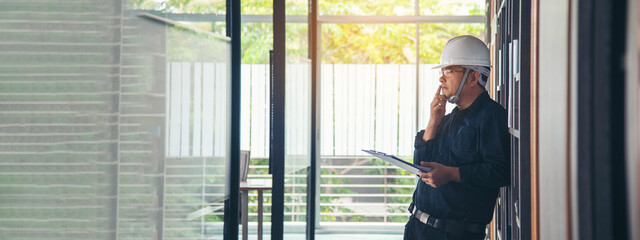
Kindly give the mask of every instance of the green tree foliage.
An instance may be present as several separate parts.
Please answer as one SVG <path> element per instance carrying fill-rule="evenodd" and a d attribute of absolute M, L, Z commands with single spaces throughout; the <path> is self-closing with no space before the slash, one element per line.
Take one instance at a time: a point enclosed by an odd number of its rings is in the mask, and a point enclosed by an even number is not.
<path fill-rule="evenodd" d="M 389 15 L 387 16 L 396 15 L 394 16 L 403 15 L 414 15 L 414 0 L 388 0 L 384 1 L 374 0 L 321 0 L 318 2 L 319 12 L 322 15 Z"/>
<path fill-rule="evenodd" d="M 381 64 L 404 64 L 416 62 L 415 46 L 417 41 L 415 24 L 323 24 L 322 29 L 322 51 L 323 63 L 343 64 L 352 63 Z M 420 63 L 438 63 L 441 51 L 448 39 L 460 35 L 473 35 L 483 39 L 484 24 L 420 24 L 419 30 L 420 54 Z"/>
<path fill-rule="evenodd" d="M 398 64 L 415 62 L 415 25 L 405 24 L 326 24 L 322 26 L 322 54 L 324 63 L 332 63 L 336 64 L 349 63 L 364 63 L 373 64 L 394 63 Z"/>
<path fill-rule="evenodd" d="M 403 64 L 416 62 L 415 49 L 418 38 L 416 38 L 416 24 L 322 24 L 322 62 L 337 64 L 362 63 L 369 64 Z M 437 63 L 443 46 L 450 37 L 468 34 L 484 39 L 485 24 L 419 24 L 419 40 L 420 46 L 419 55 L 420 63 Z M 320 15 L 376 15 L 397 16 L 414 15 L 414 0 L 392 0 L 382 1 L 376 0 L 356 1 L 334 0 L 319 0 Z M 271 23 L 242 23 L 242 62 L 250 64 L 268 64 L 268 54 L 273 45 L 273 28 Z M 175 13 L 204 13 L 225 14 L 225 0 L 131 0 L 131 6 L 135 9 L 144 9 Z M 484 2 L 475 0 L 420 0 L 420 14 L 425 15 L 484 15 Z M 308 57 L 308 26 L 303 23 L 288 23 L 287 28 L 287 56 L 291 58 Z M 252 15 L 269 15 L 273 13 L 272 0 L 254 0 L 252 1 L 241 1 L 241 14 Z M 303 0 L 286 0 L 287 7 L 286 11 L 288 15 L 307 15 L 307 2 Z M 224 23 L 210 24 L 194 24 L 204 30 L 224 34 L 225 29 Z"/>
<path fill-rule="evenodd" d="M 420 15 L 484 15 L 485 11 L 485 0 L 419 0 L 420 11 Z"/>

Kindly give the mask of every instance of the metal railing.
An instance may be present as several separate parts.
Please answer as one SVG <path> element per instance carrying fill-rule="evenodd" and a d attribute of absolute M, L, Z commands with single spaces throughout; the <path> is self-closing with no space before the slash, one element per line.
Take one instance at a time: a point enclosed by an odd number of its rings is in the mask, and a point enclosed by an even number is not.
<path fill-rule="evenodd" d="M 320 205 L 320 223 L 345 222 L 360 222 L 391 223 L 406 222 L 408 217 L 407 207 L 410 202 L 415 185 L 416 178 L 410 173 L 401 170 L 381 160 L 370 157 L 357 157 L 347 156 L 343 157 L 323 156 L 321 164 Z M 285 222 L 306 222 L 306 175 L 303 171 L 285 175 Z M 270 178 L 270 175 L 266 174 L 267 165 L 261 164 L 254 164 L 257 159 L 251 159 L 255 162 L 250 165 L 248 178 Z M 257 193 L 249 191 L 249 222 L 257 221 Z M 264 222 L 270 221 L 271 203 L 271 192 L 267 190 L 264 194 Z M 214 212 L 213 215 L 222 215 L 222 212 Z"/>

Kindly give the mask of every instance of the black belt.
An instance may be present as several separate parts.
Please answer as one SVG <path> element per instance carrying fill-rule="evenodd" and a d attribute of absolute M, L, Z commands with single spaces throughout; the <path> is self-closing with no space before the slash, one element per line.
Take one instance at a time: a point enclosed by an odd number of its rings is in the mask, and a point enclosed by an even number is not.
<path fill-rule="evenodd" d="M 464 231 L 476 233 L 485 233 L 486 225 L 471 223 L 467 223 L 455 220 L 441 219 L 436 218 L 416 208 L 413 203 L 411 203 L 408 210 L 412 215 L 414 217 L 421 222 L 431 227 L 451 233 L 456 234 L 462 234 Z"/>

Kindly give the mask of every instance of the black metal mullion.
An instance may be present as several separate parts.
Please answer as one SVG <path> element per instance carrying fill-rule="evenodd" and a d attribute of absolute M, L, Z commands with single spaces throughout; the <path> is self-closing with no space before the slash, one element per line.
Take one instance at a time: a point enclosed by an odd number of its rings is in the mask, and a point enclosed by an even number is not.
<path fill-rule="evenodd" d="M 315 240 L 316 204 L 316 197 L 317 193 L 316 188 L 317 166 L 319 154 L 316 141 L 317 137 L 318 111 L 318 75 L 320 68 L 319 64 L 320 60 L 319 55 L 320 53 L 317 47 L 318 43 L 318 24 L 317 20 L 318 12 L 318 0 L 309 0 L 308 4 L 309 12 L 308 20 L 309 30 L 308 36 L 309 46 L 308 54 L 311 59 L 311 107 L 310 160 L 310 165 L 308 169 L 307 182 L 307 207 L 306 230 L 306 240 Z"/>
<path fill-rule="evenodd" d="M 225 202 L 224 220 L 224 229 L 223 231 L 224 239 L 231 240 L 238 239 L 238 235 L 239 181 L 239 174 L 240 168 L 239 164 L 240 152 L 240 123 L 241 101 L 241 57 L 240 50 L 241 46 L 240 23 L 240 0 L 226 0 L 226 35 L 231 38 L 231 64 L 230 68 L 231 82 L 231 91 L 230 128 L 230 138 L 229 167 L 228 171 L 229 197 Z"/>
<path fill-rule="evenodd" d="M 270 154 L 269 158 L 271 163 L 272 179 L 272 220 L 271 240 L 279 240 L 283 239 L 284 203 L 284 193 L 285 189 L 284 185 L 285 151 L 285 85 L 286 31 L 286 24 L 285 1 L 273 1 L 273 38 L 274 36 L 273 47 L 272 75 L 271 90 L 271 127 Z"/>

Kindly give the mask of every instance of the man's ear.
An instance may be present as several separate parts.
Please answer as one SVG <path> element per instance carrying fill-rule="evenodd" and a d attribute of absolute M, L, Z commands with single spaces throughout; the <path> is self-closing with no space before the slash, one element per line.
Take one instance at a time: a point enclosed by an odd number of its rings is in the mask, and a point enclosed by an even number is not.
<path fill-rule="evenodd" d="M 468 82 L 468 83 L 470 86 L 474 86 L 478 84 L 479 77 L 479 73 L 474 71 L 474 73 L 473 71 L 469 77 L 470 77 L 470 78 Z"/>

